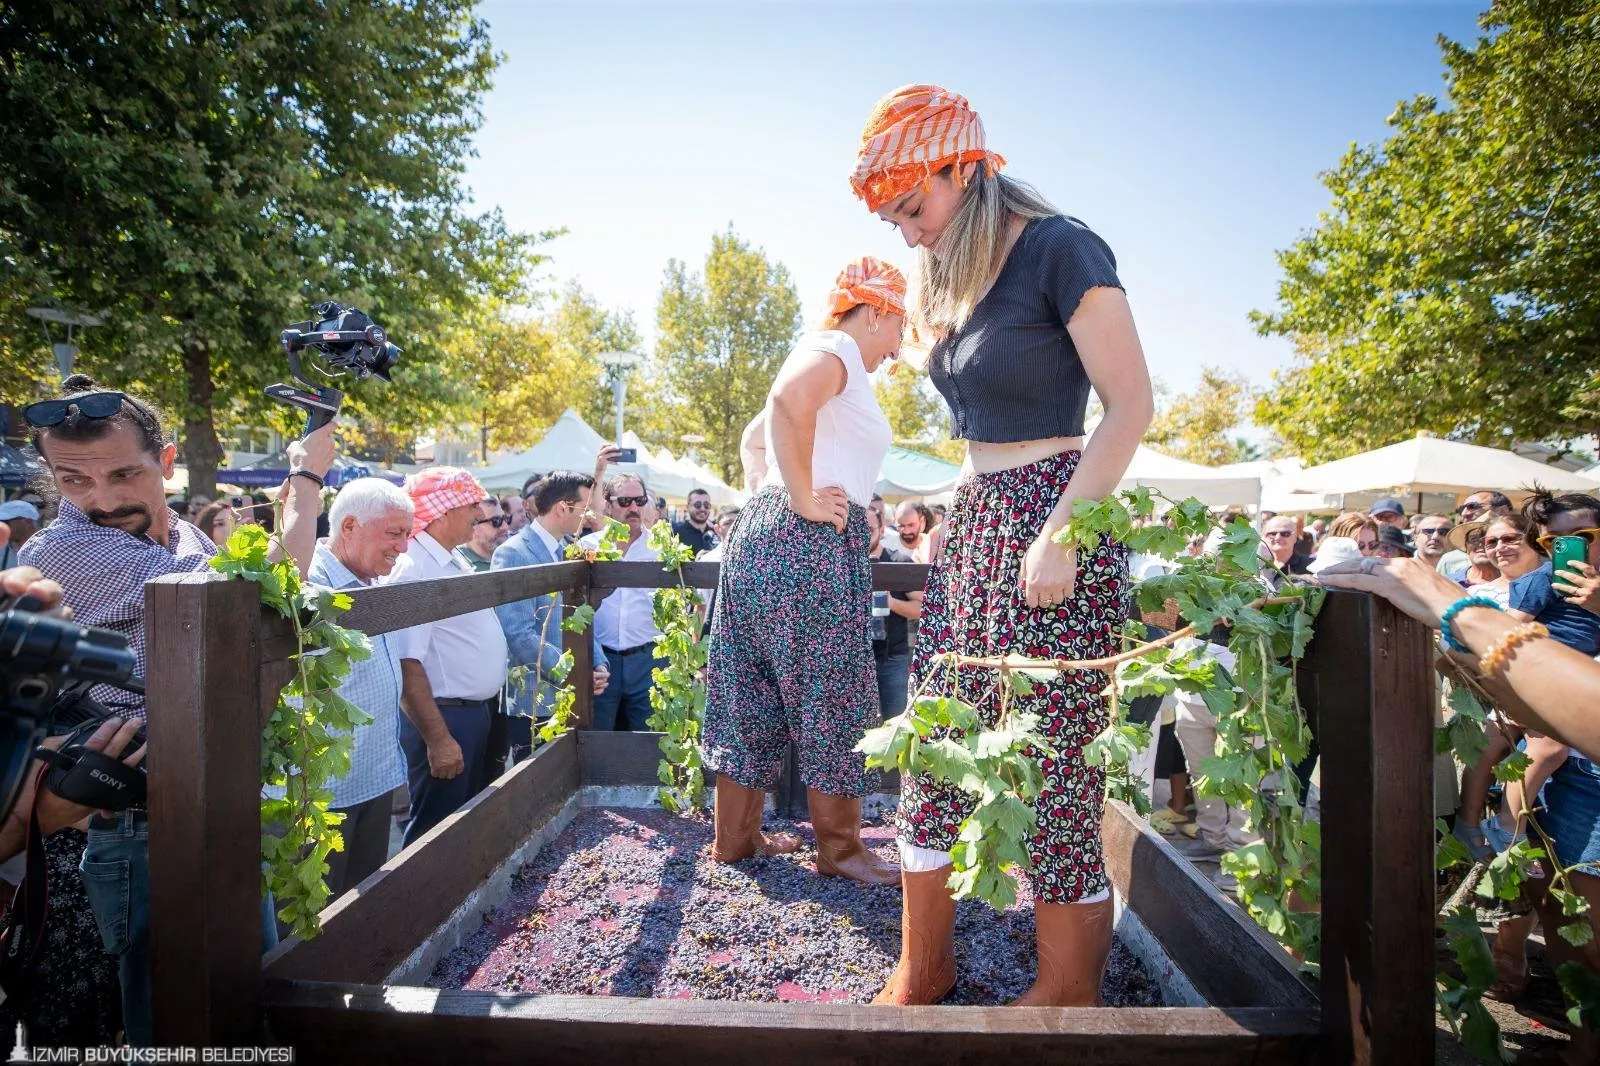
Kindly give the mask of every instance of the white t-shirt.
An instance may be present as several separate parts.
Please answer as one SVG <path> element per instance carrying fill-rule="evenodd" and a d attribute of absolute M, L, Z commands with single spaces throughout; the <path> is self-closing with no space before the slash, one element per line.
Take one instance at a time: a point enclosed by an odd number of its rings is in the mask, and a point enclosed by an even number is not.
<path fill-rule="evenodd" d="M 841 487 L 853 503 L 868 507 L 892 436 L 891 428 L 879 405 L 857 344 L 844 332 L 833 330 L 803 334 L 784 364 L 815 351 L 829 352 L 841 360 L 848 376 L 844 389 L 825 403 L 818 413 L 813 455 L 812 488 Z M 766 446 L 770 464 L 762 485 L 785 486 L 773 439 L 771 414 L 766 420 Z"/>

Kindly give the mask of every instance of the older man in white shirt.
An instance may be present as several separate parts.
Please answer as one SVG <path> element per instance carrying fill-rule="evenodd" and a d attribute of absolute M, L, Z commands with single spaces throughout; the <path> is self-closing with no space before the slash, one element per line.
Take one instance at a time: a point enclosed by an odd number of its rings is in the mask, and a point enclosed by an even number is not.
<path fill-rule="evenodd" d="M 470 799 L 475 776 L 471 771 L 483 762 L 492 717 L 507 676 L 507 643 L 494 610 L 485 609 L 413 627 L 397 634 L 402 676 L 402 708 L 407 719 L 401 726 L 401 744 L 406 754 L 411 806 L 404 841 L 408 846 Z M 468 539 L 486 492 L 468 472 L 453 467 L 434 467 L 408 477 L 405 488 L 416 509 L 408 551 L 395 565 L 392 582 L 465 576 L 471 572 L 454 550 Z"/>
<path fill-rule="evenodd" d="M 666 665 L 666 660 L 655 655 L 655 645 L 661 635 L 653 620 L 653 589 L 624 587 L 609 594 L 598 607 L 593 621 L 596 636 L 606 655 L 610 680 L 605 692 L 596 694 L 593 701 L 593 729 L 643 731 L 651 714 L 650 698 L 654 668 Z M 645 531 L 655 521 L 656 513 L 649 490 L 639 474 L 618 474 L 606 478 L 603 485 L 608 516 L 629 526 L 630 539 L 623 558 L 627 562 L 659 561 L 659 554 L 648 545 Z M 587 547 L 597 546 L 597 533 L 581 541 Z"/>

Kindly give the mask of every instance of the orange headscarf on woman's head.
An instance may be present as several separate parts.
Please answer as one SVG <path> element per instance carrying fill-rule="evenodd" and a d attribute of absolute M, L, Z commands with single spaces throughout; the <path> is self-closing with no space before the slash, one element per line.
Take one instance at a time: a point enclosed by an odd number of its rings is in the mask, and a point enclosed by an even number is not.
<path fill-rule="evenodd" d="M 904 316 L 907 285 L 905 277 L 898 269 L 872 256 L 864 256 L 844 266 L 837 276 L 834 287 L 828 295 L 828 312 L 831 320 L 837 320 L 856 306 L 864 304 L 876 308 L 880 313 Z"/>
<path fill-rule="evenodd" d="M 850 179 L 853 192 L 873 211 L 922 185 L 946 167 L 980 160 L 993 175 L 1005 165 L 1003 157 L 987 150 L 982 122 L 965 98 L 937 86 L 920 84 L 899 88 L 879 101 L 865 127 L 855 167 Z"/>

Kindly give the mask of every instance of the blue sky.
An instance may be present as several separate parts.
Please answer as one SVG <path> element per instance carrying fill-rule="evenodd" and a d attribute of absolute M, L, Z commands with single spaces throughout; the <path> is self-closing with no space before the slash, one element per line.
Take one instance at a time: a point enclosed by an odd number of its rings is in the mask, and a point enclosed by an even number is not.
<path fill-rule="evenodd" d="M 653 336 L 656 295 L 669 257 L 702 263 L 712 234 L 729 225 L 791 270 L 809 320 L 840 264 L 866 252 L 909 267 L 912 259 L 900 238 L 853 199 L 846 183 L 861 125 L 881 94 L 907 82 L 933 81 L 967 95 L 984 119 L 991 147 L 1008 157 L 1009 173 L 1034 184 L 1063 211 L 1088 221 L 1116 251 L 1153 373 L 1177 390 L 1191 386 L 1204 363 L 1240 370 L 1259 385 L 1291 358 L 1286 342 L 1257 337 L 1245 316 L 1274 301 L 1278 273 L 1273 254 L 1313 224 L 1330 199 L 1317 178 L 1353 143 L 1380 140 L 1397 100 L 1444 89 L 1436 36 L 1475 37 L 1478 3 L 1105 3 L 827 4 L 821 3 L 621 4 L 489 0 L 482 6 L 496 49 L 504 53 L 467 179 L 480 206 L 497 205 L 519 230 L 567 227 L 569 234 L 548 246 L 550 282 L 575 278 L 607 304 L 630 308 L 647 337 Z"/>

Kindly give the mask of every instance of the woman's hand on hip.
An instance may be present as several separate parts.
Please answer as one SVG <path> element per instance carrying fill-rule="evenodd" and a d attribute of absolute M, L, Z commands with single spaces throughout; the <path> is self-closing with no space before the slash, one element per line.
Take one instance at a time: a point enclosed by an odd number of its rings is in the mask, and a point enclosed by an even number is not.
<path fill-rule="evenodd" d="M 849 500 L 844 491 L 836 486 L 814 490 L 807 498 L 790 495 L 789 504 L 790 509 L 806 520 L 824 524 L 831 524 L 841 533 L 845 532 L 849 511 Z"/>
<path fill-rule="evenodd" d="M 1075 547 L 1059 544 L 1052 539 L 1054 530 L 1046 529 L 1030 545 L 1024 557 L 1020 572 L 1021 583 L 1027 606 L 1048 608 L 1058 606 L 1074 594 L 1077 567 Z"/>

